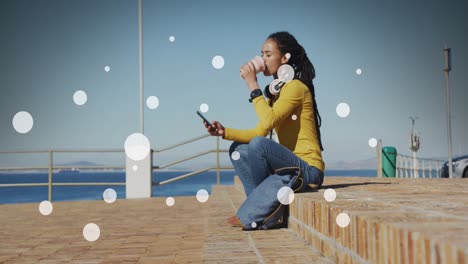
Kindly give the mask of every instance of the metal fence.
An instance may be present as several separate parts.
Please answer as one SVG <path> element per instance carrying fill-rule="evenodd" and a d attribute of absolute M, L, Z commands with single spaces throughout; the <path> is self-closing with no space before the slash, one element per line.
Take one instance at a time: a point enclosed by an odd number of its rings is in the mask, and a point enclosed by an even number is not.
<path fill-rule="evenodd" d="M 396 172 L 395 174 L 397 178 L 440 178 L 441 165 L 446 161 L 443 160 L 423 158 L 418 158 L 414 159 L 414 157 L 405 155 L 397 154 L 396 161 Z"/>
<path fill-rule="evenodd" d="M 124 153 L 124 149 L 93 149 L 71 150 L 50 149 L 48 150 L 33 150 L 11 151 L 0 151 L 1 155 L 12 154 L 48 154 L 48 166 L 15 167 L 0 167 L 0 172 L 13 171 L 48 170 L 48 183 L 22 183 L 0 184 L 0 188 L 5 187 L 25 187 L 48 186 L 48 200 L 52 202 L 53 198 L 52 187 L 55 186 L 125 186 L 126 182 L 82 182 L 64 183 L 54 182 L 53 175 L 55 170 L 62 170 L 79 169 L 86 170 L 93 169 L 97 170 L 102 169 L 120 169 L 124 170 L 126 166 L 60 166 L 54 165 L 54 154 L 61 153 Z M 216 166 L 208 167 L 170 179 L 160 182 L 153 182 L 151 186 L 157 186 L 170 183 L 208 171 L 213 170 L 217 170 L 217 184 L 220 184 L 220 170 L 234 169 L 232 166 L 220 167 L 220 154 L 229 150 L 219 149 L 220 141 L 219 136 L 216 139 L 216 148 L 192 155 L 182 159 L 158 166 L 152 166 L 152 171 L 165 168 L 212 153 L 216 153 Z M 151 155 L 162 152 L 194 142 L 195 142 L 210 136 L 209 134 L 205 134 L 158 150 L 151 150 Z"/>

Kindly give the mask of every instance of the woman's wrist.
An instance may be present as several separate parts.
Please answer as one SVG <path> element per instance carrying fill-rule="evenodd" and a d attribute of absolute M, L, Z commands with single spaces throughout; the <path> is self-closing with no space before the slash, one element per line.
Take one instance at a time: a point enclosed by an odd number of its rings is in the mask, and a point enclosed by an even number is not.
<path fill-rule="evenodd" d="M 252 82 L 247 84 L 249 88 L 250 92 L 251 92 L 256 89 L 259 89 L 259 84 L 258 86 L 257 82 Z"/>

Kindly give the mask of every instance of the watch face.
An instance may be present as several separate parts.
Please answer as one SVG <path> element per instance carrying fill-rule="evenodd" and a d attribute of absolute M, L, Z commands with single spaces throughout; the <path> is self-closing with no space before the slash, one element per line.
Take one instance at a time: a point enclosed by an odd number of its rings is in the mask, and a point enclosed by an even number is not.
<path fill-rule="evenodd" d="M 252 104 L 253 99 L 262 95 L 262 91 L 260 89 L 256 89 L 252 91 L 250 95 L 251 99 L 250 97 L 249 102 L 251 102 Z"/>
<path fill-rule="evenodd" d="M 251 97 L 257 97 L 261 95 L 262 93 L 260 89 L 255 89 L 257 90 L 253 90 L 251 93 Z"/>

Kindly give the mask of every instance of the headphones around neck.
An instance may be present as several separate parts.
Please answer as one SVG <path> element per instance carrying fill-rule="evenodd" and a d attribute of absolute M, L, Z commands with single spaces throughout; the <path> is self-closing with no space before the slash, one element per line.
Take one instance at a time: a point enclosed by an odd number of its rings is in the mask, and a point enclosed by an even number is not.
<path fill-rule="evenodd" d="M 288 64 L 284 64 L 279 67 L 277 72 L 278 78 L 273 80 L 270 84 L 266 86 L 264 90 L 264 94 L 270 99 L 271 99 L 279 94 L 283 86 L 294 78 L 295 74 L 295 72 L 292 66 Z"/>

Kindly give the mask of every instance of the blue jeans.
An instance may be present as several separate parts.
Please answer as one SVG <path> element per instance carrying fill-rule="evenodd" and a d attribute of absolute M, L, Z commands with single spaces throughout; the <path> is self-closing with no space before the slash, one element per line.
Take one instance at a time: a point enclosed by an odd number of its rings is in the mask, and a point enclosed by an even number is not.
<path fill-rule="evenodd" d="M 320 185 L 323 183 L 323 172 L 315 167 L 311 166 L 291 152 L 290 150 L 274 141 L 267 138 L 258 136 L 254 138 L 247 144 L 235 142 L 231 145 L 229 152 L 231 161 L 235 170 L 243 184 L 247 196 L 264 180 L 276 170 L 286 167 L 300 167 L 304 180 L 303 191 L 307 188 L 309 183 Z M 233 160 L 232 154 L 236 150 L 240 155 L 239 160 Z"/>

